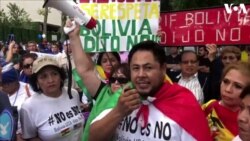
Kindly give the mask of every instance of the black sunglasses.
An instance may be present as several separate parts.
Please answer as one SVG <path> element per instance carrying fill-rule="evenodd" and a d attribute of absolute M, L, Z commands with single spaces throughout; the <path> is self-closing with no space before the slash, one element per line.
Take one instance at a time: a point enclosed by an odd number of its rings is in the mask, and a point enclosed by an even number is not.
<path fill-rule="evenodd" d="M 124 84 L 130 81 L 128 80 L 130 79 L 120 77 L 110 77 L 109 82 L 110 83 L 115 83 L 117 80 L 120 84 Z"/>
<path fill-rule="evenodd" d="M 186 60 L 188 61 L 181 61 L 182 64 L 190 64 L 188 63 L 193 64 L 197 63 L 197 60 L 188 60 L 190 61 Z"/>
<path fill-rule="evenodd" d="M 30 64 L 23 65 L 23 68 L 27 68 L 26 69 L 31 67 L 33 65 L 31 64 Z"/>
<path fill-rule="evenodd" d="M 226 60 L 229 59 L 230 60 L 234 60 L 236 58 L 233 56 L 224 56 L 223 55 L 222 60 Z"/>

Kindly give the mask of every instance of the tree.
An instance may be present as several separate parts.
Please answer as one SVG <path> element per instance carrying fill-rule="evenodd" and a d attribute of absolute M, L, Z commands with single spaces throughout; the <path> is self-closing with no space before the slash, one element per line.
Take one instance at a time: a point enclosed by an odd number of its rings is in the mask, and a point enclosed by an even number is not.
<path fill-rule="evenodd" d="M 38 14 L 44 16 L 43 29 L 43 34 L 47 35 L 47 26 L 48 14 L 50 13 L 50 9 L 48 7 L 44 7 L 46 8 L 40 9 L 38 10 Z M 47 37 L 46 35 L 44 39 L 45 39 L 46 41 Z"/>
<path fill-rule="evenodd" d="M 8 17 L 9 17 L 8 20 L 11 26 L 26 26 L 30 24 L 31 20 L 29 17 L 29 15 L 24 9 L 19 7 L 14 3 L 9 3 L 7 6 L 8 10 L 9 8 Z"/>
<path fill-rule="evenodd" d="M 3 24 L 8 24 L 8 18 L 6 14 L 3 9 L 0 9 L 0 23 Z"/>

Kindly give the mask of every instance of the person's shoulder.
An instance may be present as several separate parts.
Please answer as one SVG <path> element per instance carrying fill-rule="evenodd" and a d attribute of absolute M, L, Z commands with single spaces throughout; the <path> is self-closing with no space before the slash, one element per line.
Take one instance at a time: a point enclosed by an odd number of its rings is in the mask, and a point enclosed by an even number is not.
<path fill-rule="evenodd" d="M 68 93 L 68 87 L 67 86 L 63 86 L 62 88 L 62 92 L 67 93 Z M 77 90 L 73 88 L 71 88 L 71 93 L 75 95 L 76 94 L 78 94 Z"/>
<path fill-rule="evenodd" d="M 174 94 L 175 93 L 182 94 L 187 94 L 192 93 L 190 90 L 185 87 L 182 86 L 177 83 L 172 83 L 174 84 L 171 84 L 169 88 L 173 89 Z"/>
<path fill-rule="evenodd" d="M 1 91 L 0 92 L 0 103 L 8 103 L 10 105 L 9 99 L 6 93 L 5 93 Z"/>
<path fill-rule="evenodd" d="M 235 138 L 234 137 L 232 141 L 242 141 L 239 136 L 238 134 Z"/>
<path fill-rule="evenodd" d="M 79 94 L 77 90 L 73 88 L 71 88 L 71 93 L 73 98 L 76 97 L 77 97 L 78 100 L 80 98 Z M 63 96 L 64 95 L 68 95 L 68 87 L 66 86 L 65 85 L 62 89 Z"/>
<path fill-rule="evenodd" d="M 35 93 L 32 95 L 23 102 L 22 106 L 32 107 L 38 104 L 38 102 L 39 104 L 42 99 L 41 96 L 42 98 L 42 94 L 36 93 Z"/>
<path fill-rule="evenodd" d="M 204 104 L 203 105 L 207 107 L 209 106 L 213 106 L 216 102 L 219 102 L 215 99 L 213 99 Z"/>
<path fill-rule="evenodd" d="M 192 92 L 188 89 L 182 86 L 181 87 L 178 83 L 174 83 L 170 85 L 169 86 L 169 93 L 171 93 L 171 96 L 176 99 L 178 99 L 178 101 L 185 101 L 185 103 L 189 103 L 190 101 L 190 105 L 191 104 L 196 101 L 197 101 Z"/>
<path fill-rule="evenodd" d="M 204 104 L 202 106 L 203 111 L 207 114 L 209 114 L 212 110 L 214 107 L 216 103 L 217 103 L 219 102 L 215 99 L 213 99 Z"/>
<path fill-rule="evenodd" d="M 3 98 L 8 98 L 6 93 L 5 93 L 2 91 L 0 91 L 0 97 Z"/>

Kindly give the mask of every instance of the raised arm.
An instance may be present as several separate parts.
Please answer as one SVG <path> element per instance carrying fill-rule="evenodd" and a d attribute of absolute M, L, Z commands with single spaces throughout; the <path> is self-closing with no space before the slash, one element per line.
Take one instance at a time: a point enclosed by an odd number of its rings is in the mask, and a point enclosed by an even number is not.
<path fill-rule="evenodd" d="M 97 76 L 95 69 L 95 66 L 90 56 L 84 51 L 81 43 L 79 34 L 80 30 L 80 26 L 76 23 L 76 28 L 67 35 L 69 35 L 72 52 L 74 63 L 75 61 L 76 68 L 79 74 L 82 79 L 84 84 L 88 90 L 92 97 L 94 97 L 100 85 L 101 81 Z M 66 25 L 67 27 L 71 27 L 72 25 L 71 21 L 67 21 Z"/>
<path fill-rule="evenodd" d="M 217 51 L 217 45 L 215 44 L 206 44 L 206 48 L 208 52 L 208 58 L 210 61 L 211 62 L 215 60 Z"/>
<path fill-rule="evenodd" d="M 12 61 L 13 57 L 13 49 L 15 45 L 15 41 L 11 41 L 13 42 L 10 42 L 6 56 L 6 62 L 8 63 Z"/>

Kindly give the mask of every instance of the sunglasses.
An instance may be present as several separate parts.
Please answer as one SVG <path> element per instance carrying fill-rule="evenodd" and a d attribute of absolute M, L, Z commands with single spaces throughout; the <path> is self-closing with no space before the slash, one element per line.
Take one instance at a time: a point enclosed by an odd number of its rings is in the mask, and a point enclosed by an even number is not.
<path fill-rule="evenodd" d="M 25 64 L 27 65 L 23 65 L 23 68 L 29 69 L 28 68 L 32 67 L 32 64 Z"/>
<path fill-rule="evenodd" d="M 110 77 L 109 82 L 110 83 L 115 83 L 116 81 L 120 84 L 124 84 L 130 81 L 128 80 L 130 79 L 119 77 Z"/>
<path fill-rule="evenodd" d="M 234 60 L 236 58 L 233 56 L 223 56 L 222 59 L 225 60 L 229 59 L 230 60 Z"/>
<path fill-rule="evenodd" d="M 197 63 L 197 60 L 190 60 L 188 61 L 181 61 L 182 64 L 190 64 L 188 63 L 193 64 Z"/>

